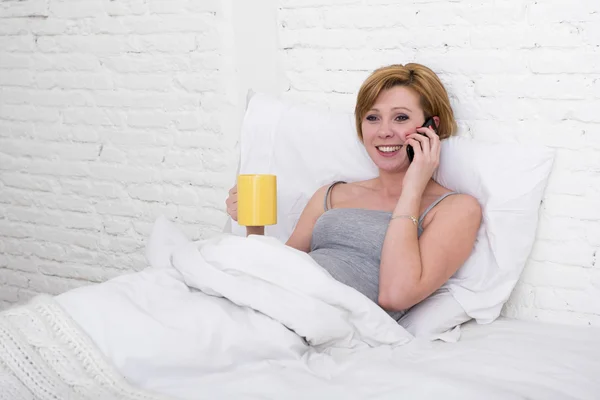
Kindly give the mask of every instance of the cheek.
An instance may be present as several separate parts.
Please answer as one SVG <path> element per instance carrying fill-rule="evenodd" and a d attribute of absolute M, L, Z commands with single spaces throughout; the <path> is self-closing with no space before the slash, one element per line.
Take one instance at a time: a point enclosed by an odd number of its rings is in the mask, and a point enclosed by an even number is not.
<path fill-rule="evenodd" d="M 373 137 L 377 131 L 377 127 L 375 126 L 376 125 L 363 123 L 361 127 L 363 136 L 363 139 L 366 140 Z"/>

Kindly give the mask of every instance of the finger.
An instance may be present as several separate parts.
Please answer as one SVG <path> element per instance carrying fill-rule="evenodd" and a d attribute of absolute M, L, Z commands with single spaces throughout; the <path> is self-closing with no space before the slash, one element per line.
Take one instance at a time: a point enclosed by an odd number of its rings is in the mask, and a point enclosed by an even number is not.
<path fill-rule="evenodd" d="M 421 145 L 421 147 L 424 153 L 429 154 L 431 151 L 430 141 L 429 137 L 418 134 L 409 135 L 410 138 L 418 141 Z"/>
<path fill-rule="evenodd" d="M 413 149 L 414 154 L 414 158 L 416 158 L 420 159 L 423 155 L 423 151 L 421 146 L 421 142 L 413 138 L 409 138 L 406 143 L 406 144 L 411 146 Z"/>

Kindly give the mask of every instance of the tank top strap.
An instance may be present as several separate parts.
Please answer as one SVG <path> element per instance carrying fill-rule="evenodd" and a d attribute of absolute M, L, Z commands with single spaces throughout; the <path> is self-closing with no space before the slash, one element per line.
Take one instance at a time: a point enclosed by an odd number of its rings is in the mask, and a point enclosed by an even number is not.
<path fill-rule="evenodd" d="M 327 190 L 324 199 L 324 211 L 326 211 L 329 209 L 327 204 L 331 191 L 335 185 L 341 183 L 345 184 L 347 182 L 343 181 L 336 181 L 330 185 Z"/>
<path fill-rule="evenodd" d="M 427 208 L 422 214 L 419 219 L 418 228 L 419 226 L 419 231 L 422 231 L 422 223 L 427 214 L 437 205 L 443 200 L 447 197 L 451 195 L 458 194 L 458 192 L 449 192 L 444 194 L 439 197 L 430 205 Z"/>

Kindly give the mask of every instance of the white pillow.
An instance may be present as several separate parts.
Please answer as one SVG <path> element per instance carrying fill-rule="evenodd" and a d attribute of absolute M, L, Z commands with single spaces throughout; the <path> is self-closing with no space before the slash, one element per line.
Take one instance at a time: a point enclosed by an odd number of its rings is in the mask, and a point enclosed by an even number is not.
<path fill-rule="evenodd" d="M 547 148 L 508 144 L 485 143 L 458 137 L 443 140 L 440 166 L 434 178 L 447 188 L 472 195 L 478 199 L 483 209 L 483 220 L 473 252 L 468 260 L 442 288 L 417 306 L 413 307 L 399 323 L 416 336 L 435 338 L 473 317 L 480 323 L 489 323 L 498 317 L 518 279 L 533 245 L 538 217 L 538 211 L 555 154 Z M 291 234 L 302 210 L 315 191 L 321 186 L 337 180 L 352 181 L 368 179 L 377 176 L 377 170 L 357 137 L 352 114 L 336 113 L 288 103 L 261 93 L 253 95 L 249 103 L 242 127 L 240 173 L 269 173 L 278 175 L 278 224 L 266 227 L 266 234 L 285 242 Z M 233 233 L 243 235 L 246 229 L 233 222 L 231 228 Z"/>

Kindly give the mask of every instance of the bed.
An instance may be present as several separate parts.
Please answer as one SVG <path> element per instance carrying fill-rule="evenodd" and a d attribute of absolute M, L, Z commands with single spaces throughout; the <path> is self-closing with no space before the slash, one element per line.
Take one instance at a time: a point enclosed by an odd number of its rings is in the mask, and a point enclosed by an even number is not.
<path fill-rule="evenodd" d="M 464 285 L 470 270 L 457 277 L 452 297 L 463 309 L 458 318 L 447 318 L 440 303 L 430 302 L 413 313 L 413 323 L 435 321 L 436 335 L 424 335 L 405 324 L 399 324 L 361 294 L 332 279 L 305 254 L 284 246 L 281 239 L 288 236 L 301 205 L 302 193 L 291 193 L 292 189 L 310 191 L 315 179 L 295 179 L 293 187 L 281 187 L 280 223 L 268 230 L 269 236 L 245 238 L 234 224 L 212 239 L 190 242 L 174 223 L 159 216 L 145 250 L 149 265 L 145 270 L 54 296 L 43 296 L 0 313 L 0 399 L 399 399 L 600 399 L 600 329 L 498 318 L 499 311 L 517 281 L 534 239 L 537 211 L 549 170 L 547 153 L 524 152 L 523 162 L 508 161 L 521 182 L 510 181 L 510 188 L 476 180 L 487 214 L 471 262 L 478 279 L 493 287 Z M 291 110 L 263 97 L 263 111 L 269 111 L 269 120 L 256 111 L 245 122 L 264 134 L 273 133 L 264 123 L 280 125 L 272 109 L 279 107 L 283 114 Z M 349 169 L 357 165 L 355 180 L 364 172 L 352 142 L 347 151 Z M 519 232 L 514 232 L 507 204 L 521 223 Z M 436 177 L 451 182 L 458 164 L 452 161 L 453 173 Z M 252 148 L 253 159 L 265 162 L 258 149 Z M 241 169 L 264 167 L 245 162 L 242 156 Z M 340 177 L 333 171 L 322 179 L 333 180 Z M 493 195 L 496 191 L 509 194 L 509 200 Z M 319 119 L 295 115 L 294 121 Z M 498 165 L 486 154 L 482 162 Z M 503 182 L 490 170 L 494 182 Z M 469 145 L 456 141 L 461 150 Z M 502 211 L 497 222 L 493 212 Z M 470 177 L 455 183 L 473 182 Z"/>

